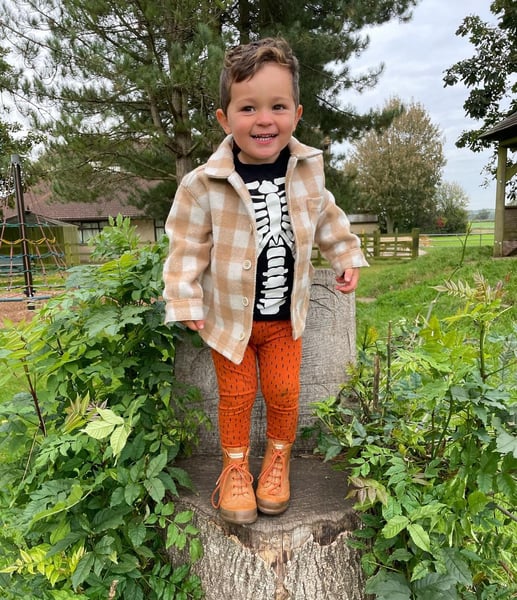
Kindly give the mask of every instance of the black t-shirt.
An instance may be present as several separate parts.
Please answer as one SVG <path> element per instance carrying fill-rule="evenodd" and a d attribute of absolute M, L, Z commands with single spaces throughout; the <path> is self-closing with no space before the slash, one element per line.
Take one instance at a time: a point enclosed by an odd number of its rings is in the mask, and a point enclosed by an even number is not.
<path fill-rule="evenodd" d="M 245 164 L 240 162 L 237 156 L 239 149 L 235 147 L 235 167 L 248 189 L 254 205 L 259 246 L 258 251 L 256 290 L 254 305 L 254 320 L 285 320 L 290 318 L 290 302 L 293 280 L 295 241 L 287 206 L 285 184 L 287 165 L 290 156 L 288 148 L 284 149 L 275 163 L 269 164 Z"/>

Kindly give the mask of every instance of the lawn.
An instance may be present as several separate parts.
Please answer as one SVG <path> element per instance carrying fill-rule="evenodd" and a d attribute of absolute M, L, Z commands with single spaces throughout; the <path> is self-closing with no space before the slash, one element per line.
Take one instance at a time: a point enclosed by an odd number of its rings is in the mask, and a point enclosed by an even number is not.
<path fill-rule="evenodd" d="M 451 277 L 454 281 L 463 280 L 473 286 L 473 276 L 475 272 L 481 273 L 492 287 L 502 280 L 507 294 L 506 301 L 511 307 L 501 321 L 501 326 L 511 327 L 516 320 L 517 280 L 515 273 L 516 259 L 511 257 L 493 259 L 492 254 L 492 246 L 474 247 L 468 246 L 462 261 L 462 248 L 438 247 L 433 246 L 427 247 L 425 254 L 414 260 L 379 260 L 370 262 L 370 267 L 362 270 L 356 294 L 357 331 L 359 339 L 367 327 L 373 326 L 383 335 L 387 334 L 388 323 L 404 319 L 413 321 L 420 316 L 427 316 L 430 310 L 439 317 L 447 316 L 457 308 L 457 301 L 436 291 L 433 286 L 440 285 Z"/>
<path fill-rule="evenodd" d="M 423 233 L 420 238 L 421 246 L 425 249 L 426 246 L 459 247 L 466 243 L 467 246 L 492 246 L 494 242 L 494 221 L 475 221 L 470 224 L 470 229 L 468 237 L 466 233 L 450 234 L 439 234 L 427 235 Z"/>

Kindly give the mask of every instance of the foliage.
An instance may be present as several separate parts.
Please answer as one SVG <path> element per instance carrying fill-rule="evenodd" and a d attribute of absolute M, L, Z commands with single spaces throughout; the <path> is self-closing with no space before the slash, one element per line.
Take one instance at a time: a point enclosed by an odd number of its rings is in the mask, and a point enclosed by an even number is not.
<path fill-rule="evenodd" d="M 14 153 L 22 159 L 27 159 L 36 145 L 43 140 L 41 135 L 31 132 L 22 134 L 22 126 L 18 123 L 7 120 L 10 110 L 4 100 L 2 106 L 4 120 L 0 120 L 0 202 L 5 199 L 14 200 L 14 183 L 11 171 L 11 158 Z M 8 50 L 0 46 L 0 95 L 4 95 L 6 91 L 10 92 L 13 88 L 13 78 L 15 78 L 15 70 L 7 61 Z M 28 167 L 25 177 L 25 182 L 31 181 L 32 169 L 30 163 L 26 160 Z M 0 204 L 0 217 L 2 208 Z"/>
<path fill-rule="evenodd" d="M 497 24 L 486 23 L 478 15 L 470 15 L 465 18 L 455 34 L 461 37 L 467 38 L 474 47 L 474 56 L 459 61 L 446 70 L 444 78 L 445 86 L 461 85 L 469 89 L 469 94 L 463 106 L 467 116 L 476 122 L 472 129 L 463 131 L 456 143 L 458 147 L 467 147 L 476 152 L 490 146 L 491 142 L 480 139 L 480 135 L 494 126 L 504 118 L 517 111 L 517 81 L 515 77 L 517 70 L 517 11 L 513 0 L 493 0 L 490 5 L 490 10 L 497 20 Z M 510 181 L 508 190 L 514 195 L 516 183 Z M 495 172 L 495 152 L 491 170 Z"/>
<path fill-rule="evenodd" d="M 437 219 L 436 224 L 439 233 L 463 233 L 467 231 L 468 221 L 468 208 L 469 198 L 458 183 L 443 182 L 437 188 L 436 192 L 437 210 Z"/>
<path fill-rule="evenodd" d="M 204 160 L 223 134 L 213 118 L 218 96 L 218 77 L 225 46 L 267 35 L 283 34 L 292 44 L 301 63 L 301 96 L 305 109 L 299 133 L 302 140 L 320 146 L 327 135 L 336 140 L 358 136 L 364 129 L 388 124 L 392 114 L 360 113 L 352 107 L 341 108 L 339 94 L 348 88 L 363 89 L 374 85 L 382 67 L 352 76 L 346 62 L 368 46 L 368 38 L 359 33 L 368 24 L 380 24 L 395 18 L 408 18 L 416 0 L 376 0 L 366 3 L 361 0 L 327 0 L 309 5 L 292 1 L 280 3 L 269 0 L 233 2 L 185 1 L 139 2 L 132 0 L 30 0 L 18 4 L 3 0 L 0 31 L 13 51 L 12 63 L 24 65 L 10 91 L 16 96 L 19 109 L 30 114 L 32 127 L 49 135 L 45 155 L 40 162 L 40 172 L 53 186 L 53 194 L 59 199 L 91 200 L 101 196 L 124 193 L 131 201 L 145 206 L 151 216 L 164 217 L 178 182 L 186 172 Z"/>
<path fill-rule="evenodd" d="M 441 178 L 441 170 L 445 163 L 443 152 L 443 145 L 439 128 L 432 123 L 429 116 L 423 107 L 417 103 L 413 103 L 404 108 L 402 102 L 397 98 L 393 98 L 385 104 L 387 109 L 398 110 L 399 114 L 383 133 L 370 132 L 354 143 L 349 159 L 345 164 L 345 172 L 353 178 L 360 209 L 365 212 L 371 212 L 378 215 L 385 229 L 390 233 L 396 228 L 400 231 L 409 231 L 415 227 L 424 227 L 433 220 L 436 209 L 436 190 Z"/>
<path fill-rule="evenodd" d="M 340 467 L 349 469 L 350 492 L 363 524 L 352 545 L 362 550 L 362 567 L 368 578 L 365 590 L 379 600 L 512 599 L 517 590 L 516 549 L 517 537 L 517 483 L 517 397 L 514 383 L 517 372 L 517 326 L 501 336 L 492 333 L 492 325 L 505 310 L 502 284 L 492 286 L 478 273 L 473 283 L 448 281 L 437 290 L 452 296 L 461 304 L 457 312 L 441 320 L 433 317 L 412 328 L 403 323 L 395 326 L 385 346 L 372 327 L 363 338 L 356 367 L 352 369 L 342 396 L 354 402 L 333 398 L 318 404 L 316 410 L 322 425 L 319 444 L 327 459 L 335 459 Z"/>
<path fill-rule="evenodd" d="M 111 215 L 108 219 L 108 226 L 105 226 L 102 231 L 91 239 L 89 244 L 92 248 L 91 257 L 92 261 L 99 260 L 103 260 L 116 258 L 128 252 L 135 252 L 138 248 L 140 240 L 135 227 L 131 225 L 130 219 L 126 218 L 119 214 L 115 219 Z"/>
<path fill-rule="evenodd" d="M 196 391 L 182 388 L 173 376 L 174 343 L 180 330 L 163 324 L 163 303 L 159 300 L 165 247 L 157 245 L 134 250 L 108 231 L 101 238 L 108 248 L 120 247 L 121 255 L 101 265 L 76 267 L 70 271 L 66 293 L 49 301 L 28 324 L 0 331 L 0 358 L 4 380 L 7 371 L 25 374 L 26 391 L 0 404 L 0 596 L 7 600 L 18 598 L 53 600 L 124 598 L 157 600 L 202 598 L 199 580 L 190 573 L 190 564 L 203 553 L 190 512 L 179 510 L 177 501 L 181 488 L 190 487 L 189 475 L 175 464 L 175 459 L 196 443 L 197 429 L 207 419 L 196 404 Z"/>

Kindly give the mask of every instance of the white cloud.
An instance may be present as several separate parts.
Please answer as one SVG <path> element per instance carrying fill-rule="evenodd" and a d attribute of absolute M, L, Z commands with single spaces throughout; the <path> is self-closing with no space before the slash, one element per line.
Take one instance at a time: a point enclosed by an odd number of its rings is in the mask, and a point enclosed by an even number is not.
<path fill-rule="evenodd" d="M 483 186 L 486 174 L 482 172 L 492 152 L 474 153 L 467 149 L 456 148 L 455 143 L 462 131 L 470 129 L 476 124 L 466 116 L 462 106 L 469 92 L 460 85 L 444 88 L 443 79 L 445 70 L 460 60 L 474 55 L 474 48 L 467 40 L 454 34 L 466 15 L 475 14 L 489 22 L 494 23 L 494 16 L 490 11 L 490 0 L 471 0 L 467 3 L 454 0 L 421 0 L 413 12 L 413 19 L 405 24 L 394 21 L 378 27 L 369 28 L 370 46 L 351 66 L 356 74 L 384 62 L 385 68 L 378 84 L 374 89 L 361 94 L 347 92 L 343 99 L 344 103 L 354 105 L 361 111 L 374 107 L 380 108 L 391 96 L 396 96 L 407 102 L 417 102 L 425 108 L 434 124 L 440 127 L 445 139 L 444 148 L 447 164 L 443 171 L 445 181 L 458 183 L 468 195 L 471 209 L 491 208 L 495 207 L 495 181 L 491 181 L 488 187 Z"/>

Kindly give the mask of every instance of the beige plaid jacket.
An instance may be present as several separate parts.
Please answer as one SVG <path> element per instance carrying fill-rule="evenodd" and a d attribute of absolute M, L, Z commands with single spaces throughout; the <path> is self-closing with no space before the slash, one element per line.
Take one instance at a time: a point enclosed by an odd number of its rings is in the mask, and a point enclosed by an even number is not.
<path fill-rule="evenodd" d="M 164 266 L 164 297 L 166 301 L 166 322 L 205 319 L 205 326 L 200 335 L 208 345 L 237 364 L 241 362 L 251 334 L 256 280 L 257 242 L 255 215 L 249 192 L 233 167 L 232 137 L 228 136 L 206 163 L 185 176 L 179 186 L 166 223 L 166 232 L 170 241 L 169 253 Z M 313 268 L 311 261 L 312 247 L 317 245 L 338 276 L 348 268 L 367 266 L 358 237 L 351 233 L 348 219 L 343 211 L 336 206 L 333 195 L 325 189 L 322 151 L 303 145 L 292 137 L 289 146 L 291 152 L 286 177 L 286 195 L 295 241 L 295 268 L 291 304 L 291 321 L 295 340 L 303 334 L 308 309 Z"/>

